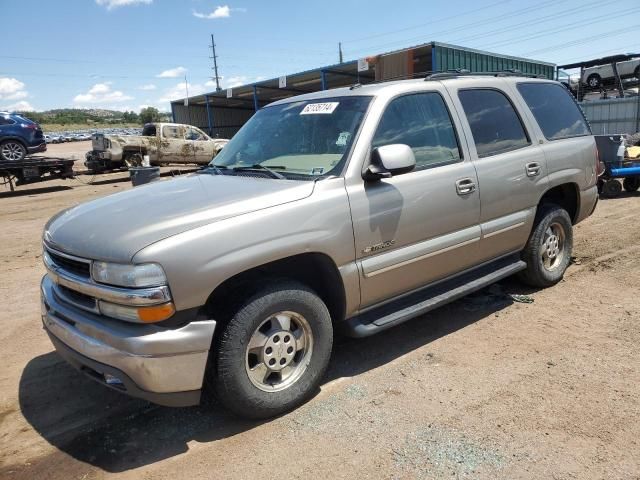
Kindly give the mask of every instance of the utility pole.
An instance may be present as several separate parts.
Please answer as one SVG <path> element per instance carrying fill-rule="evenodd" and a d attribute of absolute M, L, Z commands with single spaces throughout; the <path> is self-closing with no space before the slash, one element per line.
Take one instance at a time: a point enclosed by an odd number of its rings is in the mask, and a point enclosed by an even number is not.
<path fill-rule="evenodd" d="M 211 79 L 215 80 L 216 84 L 216 90 L 217 92 L 221 91 L 221 89 L 219 81 L 220 78 L 218 74 L 217 59 L 217 57 L 215 47 L 214 36 L 215 35 L 211 34 L 211 39 L 212 57 L 214 64 L 214 77 Z"/>
<path fill-rule="evenodd" d="M 338 45 L 339 47 L 339 63 L 342 64 L 343 62 L 343 55 L 341 43 L 340 41 Z"/>

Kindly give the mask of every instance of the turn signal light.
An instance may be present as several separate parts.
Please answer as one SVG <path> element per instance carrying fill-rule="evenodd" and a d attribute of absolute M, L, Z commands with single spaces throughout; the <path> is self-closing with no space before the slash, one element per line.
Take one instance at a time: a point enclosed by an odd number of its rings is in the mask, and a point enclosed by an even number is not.
<path fill-rule="evenodd" d="M 141 307 L 137 309 L 138 316 L 141 322 L 148 323 L 160 322 L 169 318 L 175 313 L 175 308 L 173 303 L 168 303 L 162 305 L 147 307 Z"/>

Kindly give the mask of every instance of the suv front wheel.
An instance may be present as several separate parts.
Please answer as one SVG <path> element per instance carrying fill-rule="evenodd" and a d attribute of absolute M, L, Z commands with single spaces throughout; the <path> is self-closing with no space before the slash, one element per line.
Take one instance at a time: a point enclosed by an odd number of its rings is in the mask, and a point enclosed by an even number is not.
<path fill-rule="evenodd" d="M 1 143 L 0 146 L 0 159 L 6 161 L 19 161 L 23 160 L 26 155 L 27 151 L 23 144 L 21 142 L 14 140 L 8 140 Z"/>
<path fill-rule="evenodd" d="M 536 223 L 522 254 L 522 258 L 527 264 L 527 268 L 521 272 L 520 277 L 525 283 L 535 287 L 547 287 L 558 283 L 562 278 L 569 264 L 572 252 L 573 240 L 572 223 L 567 211 L 557 205 L 543 205 L 536 216 Z"/>
<path fill-rule="evenodd" d="M 333 335 L 330 315 L 324 303 L 315 293 L 300 283 L 287 281 L 276 283 L 260 291 L 242 305 L 228 322 L 216 346 L 215 378 L 213 387 L 218 398 L 225 407 L 240 416 L 254 419 L 271 417 L 292 409 L 307 400 L 317 389 L 327 368 L 332 351 Z"/>

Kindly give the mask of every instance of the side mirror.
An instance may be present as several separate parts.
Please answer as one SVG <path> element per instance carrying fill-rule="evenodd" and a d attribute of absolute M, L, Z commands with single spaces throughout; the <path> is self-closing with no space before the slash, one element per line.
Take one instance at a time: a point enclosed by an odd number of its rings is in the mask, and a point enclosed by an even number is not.
<path fill-rule="evenodd" d="M 407 173 L 414 169 L 416 163 L 414 154 L 411 148 L 405 144 L 392 144 L 375 148 L 372 152 L 371 156 L 370 165 L 364 173 L 363 178 L 368 181 L 377 181 L 383 178 L 389 178 L 395 175 Z"/>

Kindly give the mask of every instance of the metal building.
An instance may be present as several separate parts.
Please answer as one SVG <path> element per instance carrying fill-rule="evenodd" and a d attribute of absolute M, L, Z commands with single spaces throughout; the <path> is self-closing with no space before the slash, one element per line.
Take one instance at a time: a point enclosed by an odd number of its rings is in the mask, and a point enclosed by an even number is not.
<path fill-rule="evenodd" d="M 343 63 L 319 68 L 221 91 L 189 97 L 188 102 L 183 99 L 170 102 L 174 122 L 196 125 L 215 137 L 230 138 L 260 108 L 274 101 L 301 94 L 351 85 L 357 83 L 364 84 L 373 82 L 424 76 L 430 73 L 455 69 L 465 69 L 482 72 L 516 69 L 524 73 L 540 75 L 553 80 L 555 73 L 555 65 L 551 63 L 481 51 L 437 42 L 432 42 L 416 46 Z"/>

